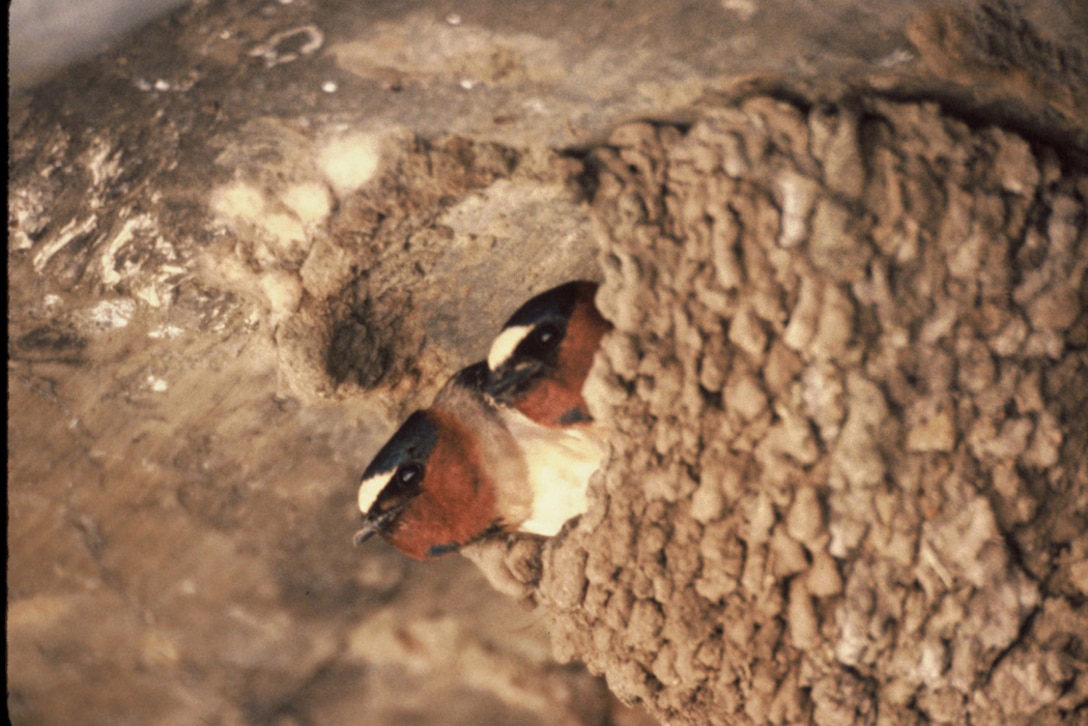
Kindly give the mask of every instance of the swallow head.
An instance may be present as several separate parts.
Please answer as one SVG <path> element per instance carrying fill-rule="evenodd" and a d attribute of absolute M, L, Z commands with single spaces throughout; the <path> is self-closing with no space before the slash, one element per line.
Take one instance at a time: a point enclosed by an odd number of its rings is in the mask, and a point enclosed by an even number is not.
<path fill-rule="evenodd" d="M 592 420 L 581 392 L 601 340 L 612 327 L 600 314 L 594 302 L 598 284 L 585 281 L 574 281 L 551 289 L 529 300 L 510 317 L 491 346 L 487 360 L 489 372 L 487 391 L 499 404 L 515 408 L 532 420 L 547 426 L 567 426 Z"/>
<path fill-rule="evenodd" d="M 355 544 L 359 545 L 375 534 L 386 535 L 396 530 L 397 519 L 423 491 L 423 480 L 427 470 L 427 462 L 437 443 L 439 430 L 435 422 L 424 411 L 415 411 L 404 423 L 375 457 L 362 476 L 358 492 L 358 506 L 363 515 L 363 527 L 355 534 Z"/>
<path fill-rule="evenodd" d="M 357 545 L 377 534 L 402 552 L 422 561 L 451 552 L 488 534 L 514 528 L 529 515 L 531 499 L 524 459 L 481 389 L 487 378 L 486 364 L 480 363 L 460 371 L 444 386 L 429 409 L 414 412 L 381 449 L 362 475 L 357 500 L 363 523 L 354 540 Z"/>

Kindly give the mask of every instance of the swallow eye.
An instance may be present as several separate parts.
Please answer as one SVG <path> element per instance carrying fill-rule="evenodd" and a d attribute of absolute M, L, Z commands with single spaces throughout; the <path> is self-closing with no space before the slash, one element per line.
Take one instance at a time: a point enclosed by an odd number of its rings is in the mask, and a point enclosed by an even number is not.
<path fill-rule="evenodd" d="M 559 340 L 560 336 L 560 331 L 556 325 L 549 323 L 543 323 L 533 331 L 533 335 L 535 342 L 545 348 L 553 347 Z"/>
<path fill-rule="evenodd" d="M 398 468 L 395 477 L 397 484 L 404 488 L 408 488 L 418 486 L 419 482 L 422 478 L 423 470 L 422 466 L 413 463 L 404 465 Z"/>

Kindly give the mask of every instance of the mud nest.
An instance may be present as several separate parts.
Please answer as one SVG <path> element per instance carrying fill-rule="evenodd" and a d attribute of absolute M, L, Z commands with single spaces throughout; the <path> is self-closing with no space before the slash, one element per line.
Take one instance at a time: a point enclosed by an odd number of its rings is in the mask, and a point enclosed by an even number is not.
<path fill-rule="evenodd" d="M 1084 716 L 1088 697 L 1088 456 L 1087 175 L 1061 152 L 998 128 L 973 127 L 929 105 L 865 98 L 819 103 L 755 96 L 704 115 L 690 128 L 647 123 L 623 126 L 589 156 L 605 279 L 598 303 L 614 324 L 586 389 L 595 415 L 615 426 L 610 461 L 594 480 L 589 513 L 543 550 L 536 597 L 545 606 L 559 657 L 584 661 L 620 695 L 670 723 L 1051 723 Z M 521 561 L 512 570 L 535 580 L 538 572 Z"/>

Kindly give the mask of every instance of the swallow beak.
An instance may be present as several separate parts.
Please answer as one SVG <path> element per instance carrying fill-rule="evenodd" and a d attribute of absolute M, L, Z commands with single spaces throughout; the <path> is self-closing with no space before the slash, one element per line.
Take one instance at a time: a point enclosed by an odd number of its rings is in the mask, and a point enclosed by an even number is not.
<path fill-rule="evenodd" d="M 354 546 L 358 547 L 376 534 L 379 534 L 389 523 L 402 507 L 398 507 L 377 515 L 366 515 L 363 520 L 363 527 L 354 534 L 353 539 Z"/>
<path fill-rule="evenodd" d="M 380 513 L 376 514 L 371 513 L 364 516 L 362 528 L 353 535 L 353 545 L 358 547 L 376 534 L 380 534 L 401 511 L 415 498 L 410 496 L 407 500 Z"/>
<path fill-rule="evenodd" d="M 357 548 L 379 531 L 380 525 L 372 520 L 366 520 L 362 528 L 355 533 L 353 537 L 353 545 Z"/>
<path fill-rule="evenodd" d="M 521 360 L 515 364 L 502 366 L 491 373 L 488 383 L 488 391 L 492 396 L 500 397 L 511 392 L 523 390 L 528 387 L 533 378 L 538 376 L 544 367 L 542 362 L 534 360 Z"/>

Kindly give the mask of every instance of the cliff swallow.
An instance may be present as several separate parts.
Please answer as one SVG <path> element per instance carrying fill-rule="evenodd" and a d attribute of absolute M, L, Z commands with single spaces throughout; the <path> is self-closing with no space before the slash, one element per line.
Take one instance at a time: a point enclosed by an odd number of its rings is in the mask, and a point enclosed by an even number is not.
<path fill-rule="evenodd" d="M 354 537 L 357 545 L 377 533 L 406 555 L 423 560 L 449 553 L 491 534 L 519 531 L 553 537 L 568 519 L 585 511 L 587 482 L 604 455 L 603 442 L 581 430 L 552 429 L 533 422 L 517 411 L 497 404 L 487 393 L 491 376 L 485 362 L 479 362 L 460 371 L 441 389 L 430 408 L 412 414 L 375 457 L 362 476 L 357 498 L 364 525 Z"/>
<path fill-rule="evenodd" d="M 531 420 L 548 427 L 563 427 L 592 421 L 583 396 L 583 388 L 601 339 L 613 327 L 600 314 L 594 302 L 598 284 L 586 281 L 574 281 L 553 288 L 530 299 L 509 318 L 492 344 L 487 359 L 489 371 L 488 392 L 499 403 L 516 409 Z"/>

